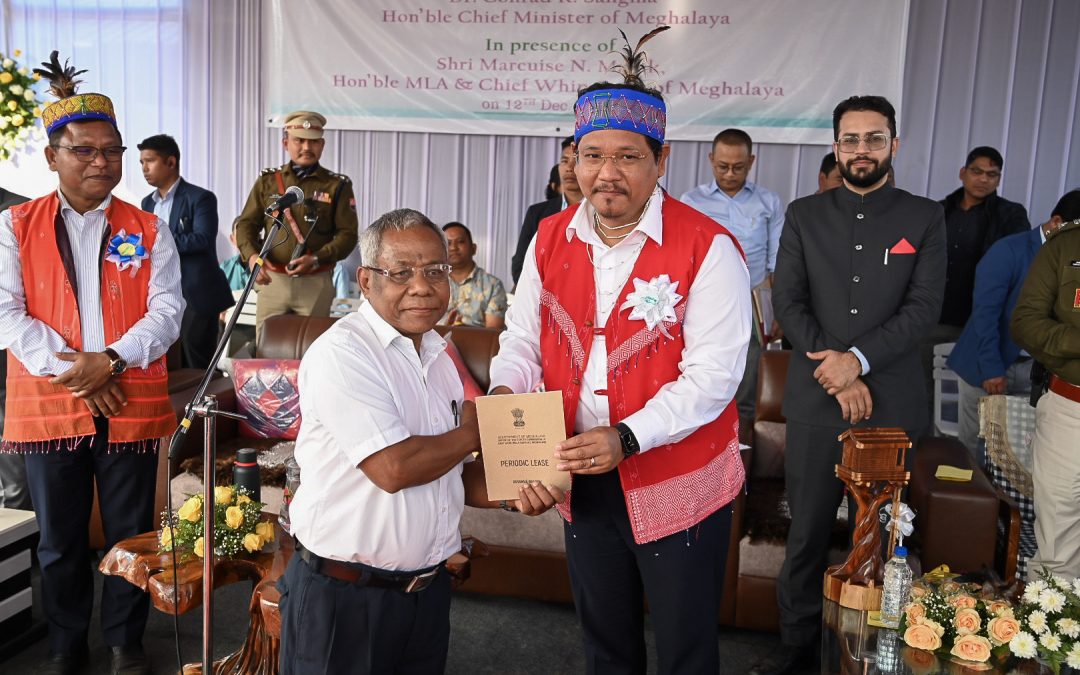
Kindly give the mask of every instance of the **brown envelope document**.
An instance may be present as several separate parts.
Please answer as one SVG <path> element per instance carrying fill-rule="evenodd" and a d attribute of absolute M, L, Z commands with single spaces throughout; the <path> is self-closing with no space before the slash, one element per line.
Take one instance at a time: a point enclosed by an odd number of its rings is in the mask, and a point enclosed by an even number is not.
<path fill-rule="evenodd" d="M 489 500 L 516 500 L 520 486 L 535 481 L 566 490 L 570 487 L 571 473 L 555 469 L 557 462 L 553 454 L 554 445 L 566 439 L 561 390 L 548 392 L 477 397 L 476 404 L 487 490 Z"/>

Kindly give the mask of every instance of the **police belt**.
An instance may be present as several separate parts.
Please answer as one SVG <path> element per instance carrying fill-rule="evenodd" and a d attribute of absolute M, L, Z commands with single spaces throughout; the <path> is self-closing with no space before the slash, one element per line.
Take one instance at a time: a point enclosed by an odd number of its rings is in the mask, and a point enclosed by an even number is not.
<path fill-rule="evenodd" d="M 324 558 L 304 548 L 299 541 L 295 539 L 295 548 L 297 553 L 316 573 L 362 587 L 388 588 L 410 593 L 422 591 L 434 582 L 445 563 L 441 563 L 435 567 L 415 572 L 407 572 L 401 573 L 381 570 L 359 563 L 352 563 Z"/>
<path fill-rule="evenodd" d="M 279 274 L 288 275 L 290 274 L 286 265 L 281 265 L 273 262 L 267 259 L 264 259 L 263 265 L 268 270 Z M 299 276 L 312 275 L 332 271 L 335 265 L 333 262 L 325 265 L 319 266 L 309 272 L 305 272 Z"/>
<path fill-rule="evenodd" d="M 1049 389 L 1055 393 L 1074 402 L 1080 403 L 1080 386 L 1072 384 L 1056 375 L 1051 374 Z"/>

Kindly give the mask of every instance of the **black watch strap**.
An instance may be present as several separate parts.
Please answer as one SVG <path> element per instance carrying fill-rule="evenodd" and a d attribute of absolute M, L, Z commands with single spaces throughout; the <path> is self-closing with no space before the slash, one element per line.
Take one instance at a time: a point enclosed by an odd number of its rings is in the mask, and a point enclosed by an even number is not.
<path fill-rule="evenodd" d="M 615 425 L 615 427 L 619 434 L 620 440 L 622 447 L 624 458 L 627 458 L 639 452 L 640 448 L 638 441 L 629 426 L 621 422 Z"/>
<path fill-rule="evenodd" d="M 112 375 L 121 375 L 127 368 L 127 363 L 113 348 L 106 348 L 102 351 L 110 360 L 110 369 Z"/>

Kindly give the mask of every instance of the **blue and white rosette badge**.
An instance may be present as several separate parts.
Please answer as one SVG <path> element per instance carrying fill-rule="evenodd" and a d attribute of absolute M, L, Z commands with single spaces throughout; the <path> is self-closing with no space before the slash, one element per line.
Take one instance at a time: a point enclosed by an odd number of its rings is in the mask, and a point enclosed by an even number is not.
<path fill-rule="evenodd" d="M 142 244 L 142 234 L 135 234 L 129 235 L 122 229 L 109 240 L 107 251 L 106 260 L 117 265 L 118 270 L 123 271 L 131 267 L 131 277 L 135 275 L 141 267 L 142 261 L 149 257 L 149 252 Z"/>
<path fill-rule="evenodd" d="M 635 290 L 627 295 L 627 299 L 619 310 L 632 309 L 628 318 L 634 320 L 644 320 L 649 331 L 658 327 L 661 333 L 669 339 L 673 339 L 663 322 L 674 322 L 678 320 L 675 311 L 676 306 L 684 297 L 677 293 L 678 281 L 672 282 L 667 274 L 662 274 L 648 282 L 637 278 L 633 280 Z"/>

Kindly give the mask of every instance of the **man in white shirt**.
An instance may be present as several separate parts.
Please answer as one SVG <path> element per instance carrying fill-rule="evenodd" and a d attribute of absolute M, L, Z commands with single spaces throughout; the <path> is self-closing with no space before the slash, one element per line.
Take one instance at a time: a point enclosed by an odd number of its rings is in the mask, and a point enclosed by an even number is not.
<path fill-rule="evenodd" d="M 444 671 L 449 637 L 450 580 L 442 564 L 460 548 L 459 520 L 465 504 L 487 508 L 517 509 L 530 516 L 550 509 L 563 494 L 540 486 L 522 488 L 519 501 L 496 503 L 487 501 L 483 465 L 472 457 L 480 445 L 474 404 L 463 401 L 463 388 L 443 339 L 432 329 L 446 311 L 450 292 L 446 242 L 441 230 L 420 212 L 403 209 L 384 214 L 361 234 L 360 245 L 365 266 L 358 269 L 358 282 L 367 302 L 316 340 L 301 362 L 299 377 L 302 424 L 295 448 L 303 483 L 289 508 L 297 547 L 281 583 L 281 673 L 410 672 L 435 673 Z"/>
<path fill-rule="evenodd" d="M 562 390 L 568 440 L 556 446 L 557 469 L 573 472 L 572 490 L 558 510 L 565 519 L 565 543 L 575 605 L 584 630 L 587 672 L 646 672 L 643 601 L 646 597 L 653 617 L 660 673 L 719 673 L 716 625 L 731 519 L 731 502 L 743 485 L 743 468 L 737 443 L 738 419 L 733 397 L 742 374 L 751 321 L 748 272 L 736 242 L 720 225 L 658 189 L 670 148 L 663 143 L 666 108 L 660 92 L 643 86 L 638 69 L 645 59 L 634 58 L 625 84 L 600 83 L 583 90 L 576 104 L 576 173 L 586 201 L 543 221 L 529 249 L 498 353 L 491 365 L 492 394 L 528 392 L 542 381 L 548 391 Z"/>

